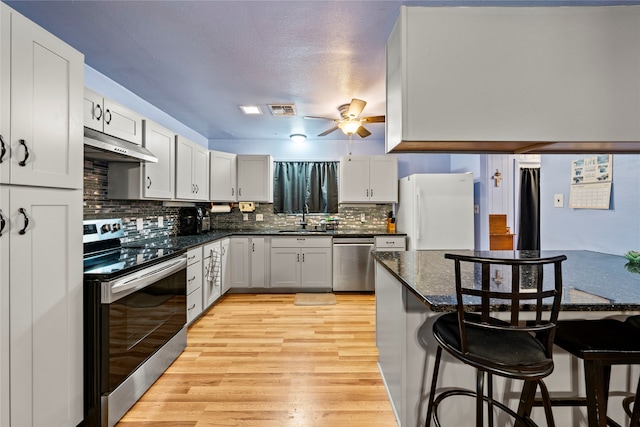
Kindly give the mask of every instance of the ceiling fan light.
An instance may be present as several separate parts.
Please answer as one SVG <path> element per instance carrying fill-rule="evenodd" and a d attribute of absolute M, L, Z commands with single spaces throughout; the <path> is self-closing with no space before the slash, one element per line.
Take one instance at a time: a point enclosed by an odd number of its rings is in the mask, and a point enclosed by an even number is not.
<path fill-rule="evenodd" d="M 350 135 L 351 135 L 356 132 L 361 125 L 360 121 L 351 119 L 347 120 L 345 120 L 341 122 L 338 126 L 345 134 Z"/>
<path fill-rule="evenodd" d="M 298 143 L 303 142 L 307 139 L 306 135 L 302 134 L 291 134 L 290 137 L 290 139 L 294 142 Z"/>

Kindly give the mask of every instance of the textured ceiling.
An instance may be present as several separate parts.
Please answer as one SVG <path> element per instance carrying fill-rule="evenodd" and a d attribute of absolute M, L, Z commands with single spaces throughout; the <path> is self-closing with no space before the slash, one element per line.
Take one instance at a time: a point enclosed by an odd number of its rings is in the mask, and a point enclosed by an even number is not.
<path fill-rule="evenodd" d="M 299 0 L 295 1 L 5 1 L 9 5 L 85 54 L 87 64 L 209 139 L 283 139 L 294 133 L 304 133 L 311 139 L 320 139 L 314 136 L 333 126 L 334 122 L 319 120 L 302 120 L 303 115 L 338 117 L 337 106 L 358 97 L 368 102 L 362 115 L 383 115 L 385 111 L 385 44 L 402 5 L 421 6 L 533 6 L 631 4 L 638 1 L 383 1 L 321 1 Z M 266 104 L 295 103 L 297 110 L 297 117 L 274 117 L 267 110 Z M 238 105 L 259 104 L 265 113 L 260 116 L 243 116 Z M 370 139 L 384 139 L 384 124 L 369 124 Z M 339 130 L 324 138 L 347 138 Z"/>

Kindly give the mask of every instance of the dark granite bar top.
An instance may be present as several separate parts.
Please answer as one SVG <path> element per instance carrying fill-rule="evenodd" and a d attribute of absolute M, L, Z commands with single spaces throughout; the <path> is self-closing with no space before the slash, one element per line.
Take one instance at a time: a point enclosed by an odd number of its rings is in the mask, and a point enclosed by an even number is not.
<path fill-rule="evenodd" d="M 567 256 L 567 260 L 562 263 L 563 289 L 562 310 L 569 311 L 640 311 L 640 274 L 633 271 L 625 257 L 589 251 L 570 251 L 542 251 L 539 256 L 548 257 L 563 254 Z M 454 274 L 454 261 L 444 258 L 444 253 L 451 252 L 482 256 L 492 255 L 503 258 L 509 258 L 520 255 L 519 251 L 487 251 L 483 252 L 465 251 L 407 251 L 405 252 L 372 252 L 373 257 L 382 265 L 431 310 L 439 312 L 451 311 L 455 310 L 456 304 Z M 545 283 L 552 278 L 545 274 Z"/>

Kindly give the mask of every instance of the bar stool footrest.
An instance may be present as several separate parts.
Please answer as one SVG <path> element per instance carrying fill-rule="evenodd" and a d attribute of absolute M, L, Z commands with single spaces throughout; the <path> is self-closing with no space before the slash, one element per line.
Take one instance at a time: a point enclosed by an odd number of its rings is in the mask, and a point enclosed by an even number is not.
<path fill-rule="evenodd" d="M 466 396 L 476 398 L 477 396 L 476 392 L 468 389 L 460 388 L 452 388 L 437 395 L 434 401 L 433 408 L 433 419 L 437 427 L 441 427 L 441 425 L 438 418 L 437 411 L 439 404 L 445 399 L 452 396 Z M 516 420 L 530 427 L 539 427 L 531 418 L 527 417 L 526 418 L 519 415 L 509 407 L 500 402 L 483 395 L 482 397 L 483 401 L 500 409 L 510 415 Z"/>

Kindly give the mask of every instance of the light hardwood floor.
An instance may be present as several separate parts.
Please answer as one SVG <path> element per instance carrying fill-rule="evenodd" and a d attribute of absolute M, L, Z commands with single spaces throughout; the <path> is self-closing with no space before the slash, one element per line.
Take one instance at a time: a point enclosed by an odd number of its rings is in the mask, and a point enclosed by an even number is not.
<path fill-rule="evenodd" d="M 367 294 L 338 294 L 336 306 L 294 306 L 294 294 L 232 294 L 223 297 L 213 308 L 189 328 L 187 349 L 121 420 L 118 427 L 157 426 L 198 426 L 321 427 L 376 427 L 397 426 L 377 365 L 377 350 L 375 344 L 375 296 Z"/>

